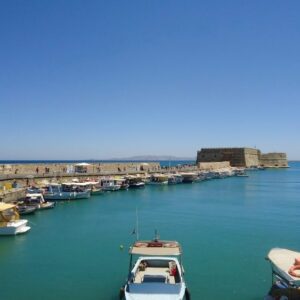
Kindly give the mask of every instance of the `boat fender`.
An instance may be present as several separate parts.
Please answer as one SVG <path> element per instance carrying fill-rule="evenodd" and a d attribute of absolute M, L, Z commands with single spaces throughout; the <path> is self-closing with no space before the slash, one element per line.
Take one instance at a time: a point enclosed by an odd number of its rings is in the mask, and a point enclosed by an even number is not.
<path fill-rule="evenodd" d="M 300 265 L 293 265 L 293 267 L 292 265 L 288 271 L 288 273 L 294 277 L 300 278 L 300 273 L 297 273 L 294 271 L 299 270 L 300 270 Z"/>

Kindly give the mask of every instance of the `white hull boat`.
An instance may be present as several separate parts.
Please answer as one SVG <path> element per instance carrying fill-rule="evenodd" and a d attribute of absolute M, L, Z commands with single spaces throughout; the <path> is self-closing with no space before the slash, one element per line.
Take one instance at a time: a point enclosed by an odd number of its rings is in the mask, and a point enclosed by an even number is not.
<path fill-rule="evenodd" d="M 146 184 L 155 185 L 167 185 L 168 183 L 168 175 L 160 174 L 153 174 L 152 176 L 151 174 L 150 181 Z"/>
<path fill-rule="evenodd" d="M 23 219 L 19 219 L 19 216 L 16 205 L 3 203 L 0 203 L 0 235 L 15 235 L 27 232 L 31 229 L 27 224 L 28 221 Z"/>
<path fill-rule="evenodd" d="M 0 227 L 0 235 L 15 235 L 27 232 L 28 231 L 31 229 L 27 224 L 28 221 L 26 220 L 22 220 L 21 218 L 21 220 L 10 222 L 9 221 L 5 227 Z"/>
<path fill-rule="evenodd" d="M 120 190 L 121 186 L 120 184 L 116 184 L 114 179 L 102 179 L 101 182 L 101 187 L 103 191 L 115 191 Z"/>
<path fill-rule="evenodd" d="M 52 201 L 66 200 L 85 199 L 90 198 L 91 194 L 91 190 L 90 189 L 86 189 L 78 184 L 79 183 L 66 183 L 61 185 L 59 184 L 51 184 L 46 187 L 46 191 L 43 196 L 45 200 L 54 200 Z"/>
<path fill-rule="evenodd" d="M 178 242 L 174 241 L 163 241 L 156 239 L 149 241 L 137 241 L 130 249 L 131 258 L 130 261 L 130 270 L 131 270 L 126 283 L 120 292 L 120 299 L 129 300 L 176 300 L 191 299 L 184 280 L 184 274 L 183 267 L 181 263 L 181 248 Z M 133 258 L 134 254 L 139 256 L 135 264 L 133 266 Z"/>
<path fill-rule="evenodd" d="M 46 202 L 44 198 L 42 193 L 37 193 L 33 194 L 27 194 L 25 199 L 24 204 L 29 207 L 33 207 L 39 210 L 45 209 L 54 208 L 55 204 L 55 202 Z"/>
<path fill-rule="evenodd" d="M 267 295 L 265 296 L 264 300 L 296 300 L 300 299 L 300 252 L 293 251 L 288 249 L 274 248 L 268 253 L 267 260 L 270 261 L 272 269 L 272 283 L 271 288 Z"/>
<path fill-rule="evenodd" d="M 183 177 L 179 174 L 170 174 L 168 177 L 168 184 L 170 185 L 179 184 L 183 182 Z"/>

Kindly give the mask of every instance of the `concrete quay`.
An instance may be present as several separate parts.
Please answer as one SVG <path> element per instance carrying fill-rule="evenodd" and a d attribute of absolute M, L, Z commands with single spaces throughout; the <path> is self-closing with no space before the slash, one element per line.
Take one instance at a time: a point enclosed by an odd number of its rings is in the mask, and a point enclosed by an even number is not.
<path fill-rule="evenodd" d="M 13 202 L 25 197 L 26 187 L 38 185 L 44 180 L 51 181 L 67 181 L 76 178 L 98 178 L 110 176 L 119 176 L 141 174 L 166 173 L 180 171 L 185 172 L 199 170 L 196 166 L 165 167 L 161 167 L 159 163 L 148 162 L 144 163 L 132 162 L 134 163 L 106 163 L 84 164 L 76 164 L 57 164 L 10 164 L 0 165 L 0 201 L 7 202 Z"/>

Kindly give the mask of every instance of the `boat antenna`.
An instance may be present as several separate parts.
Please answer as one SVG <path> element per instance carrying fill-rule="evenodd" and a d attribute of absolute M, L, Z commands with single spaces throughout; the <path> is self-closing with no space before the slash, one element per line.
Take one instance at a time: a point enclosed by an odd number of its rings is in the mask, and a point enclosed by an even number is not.
<path fill-rule="evenodd" d="M 160 237 L 159 236 L 158 231 L 159 230 L 155 229 L 155 236 L 154 241 L 158 241 Z"/>

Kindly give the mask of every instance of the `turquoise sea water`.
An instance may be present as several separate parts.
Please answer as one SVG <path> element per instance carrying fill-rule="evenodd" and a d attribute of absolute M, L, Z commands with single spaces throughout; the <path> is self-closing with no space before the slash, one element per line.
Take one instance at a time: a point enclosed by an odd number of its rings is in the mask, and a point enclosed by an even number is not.
<path fill-rule="evenodd" d="M 270 265 L 264 259 L 269 249 L 276 246 L 300 250 L 300 240 L 298 236 L 300 228 L 300 163 L 290 163 L 290 169 L 258 171 L 249 172 L 250 178 L 229 178 L 198 183 L 163 187 L 149 186 L 142 190 L 133 190 L 113 192 L 83 200 L 59 203 L 54 210 L 42 211 L 28 217 L 32 230 L 25 235 L 0 238 L 0 300 L 31 299 L 55 300 L 60 299 L 87 300 L 117 300 L 120 286 L 124 283 L 128 270 L 129 257 L 127 250 L 134 238 L 131 234 L 135 224 L 136 207 L 139 213 L 140 238 L 148 239 L 153 237 L 155 228 L 159 230 L 162 239 L 175 239 L 181 242 L 184 252 L 183 260 L 186 273 L 186 280 L 194 300 L 198 299 L 215 300 L 213 299 L 248 300 L 261 299 L 268 290 L 271 283 Z M 120 250 L 120 245 L 124 245 L 124 250 Z"/>

